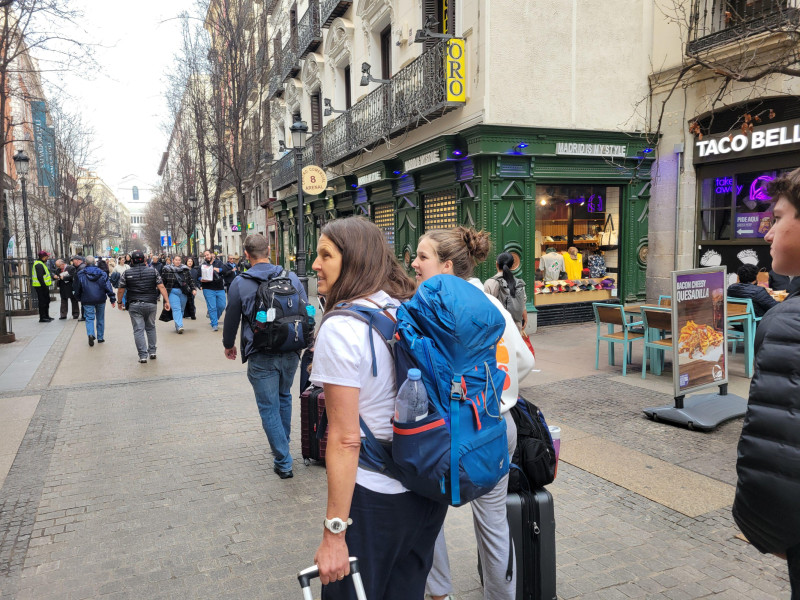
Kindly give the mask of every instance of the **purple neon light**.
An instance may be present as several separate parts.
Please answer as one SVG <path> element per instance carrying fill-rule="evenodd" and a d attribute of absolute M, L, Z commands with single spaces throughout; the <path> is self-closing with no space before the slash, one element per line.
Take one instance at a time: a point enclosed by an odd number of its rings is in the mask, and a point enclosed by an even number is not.
<path fill-rule="evenodd" d="M 775 179 L 775 177 L 770 175 L 763 175 L 756 178 L 752 183 L 750 187 L 749 196 L 751 200 L 762 202 L 769 201 L 772 199 L 766 194 L 766 188 L 767 184 Z"/>

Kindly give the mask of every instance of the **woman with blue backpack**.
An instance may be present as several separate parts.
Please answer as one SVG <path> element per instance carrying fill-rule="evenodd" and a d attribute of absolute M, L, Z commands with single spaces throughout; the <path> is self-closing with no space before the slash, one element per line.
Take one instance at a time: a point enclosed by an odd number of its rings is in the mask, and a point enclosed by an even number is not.
<path fill-rule="evenodd" d="M 516 593 L 516 572 L 506 516 L 506 503 L 508 475 L 505 475 L 490 492 L 471 502 L 478 549 L 482 567 L 485 600 L 514 600 Z M 463 227 L 447 230 L 432 230 L 421 236 L 417 249 L 417 256 L 412 264 L 419 284 L 439 274 L 450 274 L 468 281 L 483 291 L 483 284 L 472 275 L 476 266 L 487 259 L 490 249 L 489 233 Z M 507 373 L 501 396 L 501 412 L 505 420 L 509 455 L 513 455 L 516 444 L 516 426 L 508 411 L 517 403 L 519 383 L 534 367 L 533 355 L 525 344 L 515 320 L 492 294 L 485 294 L 500 311 L 506 323 L 504 334 L 497 346 L 497 366 Z M 435 600 L 446 599 L 453 589 L 443 527 L 436 541 L 433 565 L 427 580 L 426 592 Z"/>
<path fill-rule="evenodd" d="M 357 556 L 367 598 L 394 600 L 423 597 L 426 579 L 432 563 L 434 543 L 446 515 L 447 505 L 411 492 L 396 479 L 361 466 L 359 461 L 362 443 L 361 421 L 382 444 L 390 442 L 393 435 L 392 419 L 395 411 L 396 388 L 394 359 L 383 338 L 365 322 L 346 312 L 335 310 L 344 303 L 376 308 L 394 319 L 399 305 L 414 294 L 415 286 L 394 257 L 383 233 L 376 225 L 359 216 L 329 222 L 323 229 L 317 247 L 317 257 L 312 266 L 317 275 L 318 294 L 324 297 L 328 313 L 320 326 L 315 343 L 311 382 L 324 387 L 328 425 L 326 458 L 328 493 L 322 541 L 315 555 L 323 588 L 322 599 L 355 599 L 353 586 L 341 580 L 350 572 L 348 556 Z"/>

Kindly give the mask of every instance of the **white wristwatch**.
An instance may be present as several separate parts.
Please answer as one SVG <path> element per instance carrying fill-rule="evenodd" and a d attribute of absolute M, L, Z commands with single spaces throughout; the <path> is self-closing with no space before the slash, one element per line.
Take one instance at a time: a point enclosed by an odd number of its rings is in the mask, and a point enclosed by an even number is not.
<path fill-rule="evenodd" d="M 352 520 L 353 519 L 349 518 L 345 521 L 337 517 L 330 519 L 324 518 L 324 525 L 328 530 L 334 534 L 337 534 L 345 531 L 348 526 L 352 524 Z"/>

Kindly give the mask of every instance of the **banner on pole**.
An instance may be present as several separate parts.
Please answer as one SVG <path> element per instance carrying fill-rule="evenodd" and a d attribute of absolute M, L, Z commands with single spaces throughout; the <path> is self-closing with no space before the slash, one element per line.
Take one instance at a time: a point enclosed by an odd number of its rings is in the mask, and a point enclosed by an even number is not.
<path fill-rule="evenodd" d="M 55 128 L 47 126 L 45 101 L 30 101 L 34 131 L 34 141 L 37 163 L 38 185 L 48 187 L 50 197 L 58 197 L 57 182 L 57 163 L 55 141 Z"/>

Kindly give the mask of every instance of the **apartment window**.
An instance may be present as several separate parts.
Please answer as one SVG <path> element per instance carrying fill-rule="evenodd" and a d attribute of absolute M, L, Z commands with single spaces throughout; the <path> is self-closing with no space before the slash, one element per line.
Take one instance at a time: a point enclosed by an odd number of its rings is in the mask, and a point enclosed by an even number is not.
<path fill-rule="evenodd" d="M 350 109 L 352 104 L 351 93 L 351 73 L 350 64 L 344 68 L 344 75 L 345 97 L 345 109 Z"/>
<path fill-rule="evenodd" d="M 133 186 L 132 191 L 133 200 L 139 200 L 139 191 L 137 186 Z"/>
<path fill-rule="evenodd" d="M 321 94 L 319 90 L 310 96 L 311 110 L 311 132 L 314 133 L 321 131 L 322 127 L 322 109 Z"/>
<path fill-rule="evenodd" d="M 392 50 L 391 41 L 391 25 L 389 25 L 381 32 L 380 37 L 381 67 L 382 75 L 380 76 L 384 79 L 388 79 L 392 76 L 391 67 L 391 54 Z"/>

